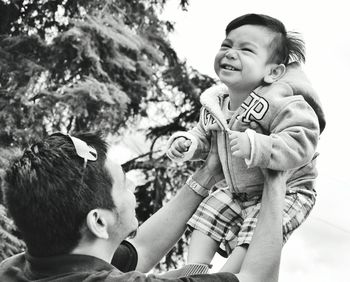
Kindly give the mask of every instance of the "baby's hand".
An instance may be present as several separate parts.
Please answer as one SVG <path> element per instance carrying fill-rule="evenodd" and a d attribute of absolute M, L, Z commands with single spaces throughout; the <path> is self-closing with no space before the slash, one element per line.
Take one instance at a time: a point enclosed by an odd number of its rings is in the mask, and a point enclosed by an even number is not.
<path fill-rule="evenodd" d="M 175 140 L 171 145 L 167 153 L 168 157 L 172 159 L 183 158 L 184 156 L 183 152 L 184 153 L 188 151 L 192 143 L 191 140 L 187 139 L 183 137 L 180 137 L 176 139 Z"/>
<path fill-rule="evenodd" d="M 250 159 L 251 151 L 251 146 L 249 138 L 246 132 L 230 131 L 229 136 L 231 148 L 232 155 L 235 157 L 239 157 L 247 159 Z"/>

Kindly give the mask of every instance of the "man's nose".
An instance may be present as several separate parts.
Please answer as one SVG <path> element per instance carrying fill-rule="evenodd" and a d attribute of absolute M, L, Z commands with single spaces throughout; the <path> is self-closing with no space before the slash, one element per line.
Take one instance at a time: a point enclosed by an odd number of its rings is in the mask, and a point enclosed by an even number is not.
<path fill-rule="evenodd" d="M 135 192 L 136 185 L 135 184 L 132 180 L 128 179 L 127 180 L 127 184 L 128 190 L 132 192 L 132 193 L 136 193 Z"/>

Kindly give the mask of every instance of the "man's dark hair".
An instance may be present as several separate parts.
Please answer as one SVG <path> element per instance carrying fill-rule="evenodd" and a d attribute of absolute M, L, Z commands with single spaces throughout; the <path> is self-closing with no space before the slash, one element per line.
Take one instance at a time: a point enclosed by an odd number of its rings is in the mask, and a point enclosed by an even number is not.
<path fill-rule="evenodd" d="M 247 14 L 239 17 L 233 20 L 227 25 L 226 30 L 226 36 L 233 30 L 241 26 L 246 25 L 255 25 L 262 26 L 266 28 L 275 33 L 275 36 L 271 43 L 272 50 L 271 55 L 269 62 L 286 65 L 291 62 L 296 61 L 300 63 L 305 62 L 305 48 L 304 41 L 298 37 L 299 34 L 295 32 L 287 32 L 284 24 L 280 21 L 272 17 L 266 15 L 258 14 Z"/>
<path fill-rule="evenodd" d="M 5 177 L 6 183 L 5 198 L 8 209 L 24 239 L 30 254 L 34 256 L 46 256 L 69 253 L 78 243 L 81 238 L 81 229 L 89 211 L 95 208 L 113 209 L 115 206 L 111 195 L 112 183 L 111 175 L 105 167 L 107 145 L 98 134 L 86 133 L 74 136 L 96 149 L 98 157 L 97 161 L 88 161 L 84 169 L 84 159 L 78 156 L 72 141 L 70 137 L 62 134 L 54 134 L 26 149 L 22 157 L 14 162 L 12 166 L 7 170 Z"/>

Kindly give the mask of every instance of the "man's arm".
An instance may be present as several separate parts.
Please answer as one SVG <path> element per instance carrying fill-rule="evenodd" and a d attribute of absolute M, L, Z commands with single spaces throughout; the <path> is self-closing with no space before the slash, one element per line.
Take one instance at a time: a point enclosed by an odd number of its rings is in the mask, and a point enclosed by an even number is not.
<path fill-rule="evenodd" d="M 286 186 L 285 172 L 279 172 L 269 171 L 265 176 L 265 185 L 262 199 L 262 203 L 257 225 L 253 237 L 252 241 L 249 247 L 240 272 L 236 276 L 231 273 L 222 273 L 185 277 L 168 281 L 232 281 L 236 281 L 236 277 L 242 282 L 258 282 L 262 281 L 277 282 L 278 278 L 281 252 L 282 248 L 282 217 Z M 146 271 L 162 257 L 162 252 L 170 247 L 169 241 L 165 240 L 159 241 L 153 236 L 158 236 L 160 231 L 164 237 L 175 237 L 181 235 L 180 229 L 185 227 L 181 222 L 177 222 L 179 230 L 176 231 L 176 236 L 168 234 L 168 230 L 159 228 L 165 220 L 171 217 L 168 213 L 169 209 L 163 208 L 157 217 L 154 217 L 155 221 L 152 221 L 148 226 L 145 222 L 146 227 L 141 233 L 153 242 L 136 240 L 140 245 L 136 248 L 141 248 L 141 265 L 139 261 L 138 269 Z M 149 277 L 147 281 L 163 281 L 160 277 Z M 182 205 L 176 201 L 183 199 L 182 196 L 173 201 L 175 206 Z M 149 244 L 150 249 L 154 253 L 147 254 L 147 244 Z M 156 246 L 152 246 L 155 240 L 157 240 Z M 169 224 L 168 228 L 173 229 Z M 197 195 L 192 195 L 197 199 Z M 152 231 L 152 227 L 157 228 Z M 181 213 L 181 217 L 185 216 Z M 142 247 L 142 243 L 146 245 Z M 153 251 L 156 250 L 157 254 Z M 151 234 L 146 233 L 151 232 Z"/>
<path fill-rule="evenodd" d="M 282 227 L 282 220 L 284 201 L 286 189 L 286 181 L 284 172 L 270 171 L 265 172 L 265 182 L 260 212 L 256 228 L 245 258 L 242 265 L 241 270 L 237 276 L 241 282 L 255 282 L 262 281 L 277 282 L 278 280 L 280 261 L 283 240 Z"/>
<path fill-rule="evenodd" d="M 138 263 L 136 269 L 142 272 L 148 272 L 174 245 L 185 231 L 187 222 L 194 212 L 205 195 L 201 196 L 192 190 L 186 183 L 173 199 L 141 225 L 136 236 L 132 241 L 138 253 Z M 220 162 L 217 153 L 216 139 L 213 135 L 212 142 L 212 148 L 208 157 L 204 165 L 192 175 L 193 180 L 208 190 L 218 181 L 223 178 Z"/>
<path fill-rule="evenodd" d="M 186 223 L 197 207 L 202 200 L 202 197 L 190 189 L 188 185 L 184 185 L 175 197 L 166 205 L 153 215 L 143 224 L 140 227 L 135 238 L 131 241 L 137 250 L 138 254 L 138 263 L 136 269 L 141 272 L 148 272 L 174 245 L 183 233 L 186 227 Z"/>

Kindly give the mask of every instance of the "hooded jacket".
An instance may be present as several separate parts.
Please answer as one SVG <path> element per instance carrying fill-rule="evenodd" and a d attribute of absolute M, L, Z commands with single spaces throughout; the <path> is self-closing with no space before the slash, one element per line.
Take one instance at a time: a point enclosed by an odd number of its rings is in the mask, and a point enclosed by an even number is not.
<path fill-rule="evenodd" d="M 267 168 L 277 170 L 285 170 L 289 171 L 288 187 L 294 187 L 302 185 L 309 185 L 316 178 L 317 174 L 315 159 L 317 155 L 316 149 L 320 134 L 325 126 L 324 114 L 318 97 L 298 64 L 288 65 L 287 72 L 283 78 L 273 84 L 259 87 L 253 91 L 235 112 L 229 112 L 229 96 L 227 87 L 223 85 L 214 86 L 203 92 L 200 99 L 203 106 L 200 115 L 200 119 L 196 127 L 188 132 L 177 132 L 169 139 L 168 148 L 176 138 L 182 136 L 192 141 L 191 147 L 180 161 L 200 159 L 205 159 L 210 149 L 211 138 L 217 138 L 218 152 L 227 184 L 233 192 L 242 192 L 249 193 L 262 191 L 264 180 L 261 168 Z M 228 134 L 229 130 L 247 132 L 251 145 L 251 155 L 249 160 L 232 156 Z"/>

